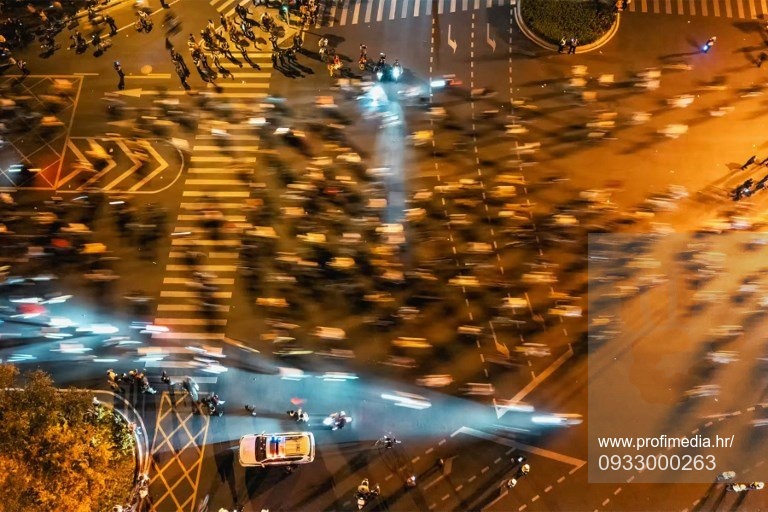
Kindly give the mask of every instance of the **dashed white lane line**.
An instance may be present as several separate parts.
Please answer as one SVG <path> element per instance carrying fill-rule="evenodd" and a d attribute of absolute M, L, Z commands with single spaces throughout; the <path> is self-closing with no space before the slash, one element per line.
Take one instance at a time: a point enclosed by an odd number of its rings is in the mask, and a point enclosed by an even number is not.
<path fill-rule="evenodd" d="M 544 493 L 547 493 L 553 489 L 553 487 L 554 486 L 550 485 L 548 486 L 544 489 Z"/>
<path fill-rule="evenodd" d="M 531 500 L 531 502 L 533 502 L 537 501 L 540 497 L 541 496 L 538 495 L 534 496 Z"/>
<path fill-rule="evenodd" d="M 443 501 L 447 500 L 450 496 L 450 494 L 445 494 L 441 499 L 441 501 Z"/>
<path fill-rule="evenodd" d="M 614 494 L 614 496 L 618 495 L 622 490 L 622 488 L 620 487 L 616 489 L 613 494 Z"/>
<path fill-rule="evenodd" d="M 607 498 L 602 502 L 601 506 L 605 506 L 610 502 L 610 498 Z"/>
<path fill-rule="evenodd" d="M 562 481 L 564 481 L 566 477 L 565 476 L 561 476 L 561 477 L 557 479 L 556 483 L 562 483 Z"/>

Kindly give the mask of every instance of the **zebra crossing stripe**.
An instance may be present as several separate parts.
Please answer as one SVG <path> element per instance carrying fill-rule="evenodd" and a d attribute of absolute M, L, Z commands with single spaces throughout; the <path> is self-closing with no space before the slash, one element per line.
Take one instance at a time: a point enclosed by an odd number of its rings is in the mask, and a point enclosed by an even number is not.
<path fill-rule="evenodd" d="M 396 6 L 397 3 L 396 0 L 391 0 L 391 5 L 389 15 L 389 20 L 393 20 L 395 18 Z M 404 3 L 407 3 L 407 0 L 403 0 Z"/>
<path fill-rule="evenodd" d="M 454 13 L 456 9 L 456 0 L 451 0 L 450 9 L 450 13 Z"/>
<path fill-rule="evenodd" d="M 768 15 L 768 3 L 765 1 L 767 0 L 761 0 L 761 11 L 764 17 L 767 13 Z"/>
<path fill-rule="evenodd" d="M 418 17 L 419 15 L 420 0 L 415 0 L 413 15 L 414 17 Z"/>
<path fill-rule="evenodd" d="M 702 16 L 708 16 L 708 2 L 706 1 L 704 1 L 701 6 L 701 12 Z"/>
<path fill-rule="evenodd" d="M 695 0 L 689 0 L 689 4 L 690 14 L 692 15 L 696 15 L 696 11 Z"/>
<path fill-rule="evenodd" d="M 723 0 L 725 1 L 726 11 L 726 17 L 728 18 L 732 18 L 732 10 L 731 5 L 729 0 Z"/>
<path fill-rule="evenodd" d="M 744 8 L 743 4 L 741 0 L 734 0 L 736 1 L 738 16 L 740 18 L 744 18 L 745 16 Z"/>
<path fill-rule="evenodd" d="M 374 0 L 367 0 L 367 4 L 365 18 L 365 24 L 370 23 L 372 11 Z"/>
<path fill-rule="evenodd" d="M 342 9 L 340 21 L 340 25 L 345 25 L 346 23 L 348 12 L 349 3 L 345 1 Z"/>
<path fill-rule="evenodd" d="M 750 1 L 749 3 L 750 11 L 750 15 L 753 19 L 757 18 L 756 9 L 756 7 L 754 1 Z"/>
<path fill-rule="evenodd" d="M 408 8 L 407 10 L 408 5 L 408 1 L 406 0 L 404 0 L 401 12 L 401 19 L 405 19 L 407 16 Z"/>

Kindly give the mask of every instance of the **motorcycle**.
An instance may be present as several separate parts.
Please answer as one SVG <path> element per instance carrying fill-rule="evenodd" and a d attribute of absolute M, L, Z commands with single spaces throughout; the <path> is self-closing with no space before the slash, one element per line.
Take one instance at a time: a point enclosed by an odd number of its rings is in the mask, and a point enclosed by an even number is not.
<path fill-rule="evenodd" d="M 309 416 L 306 412 L 301 409 L 293 410 L 287 411 L 287 414 L 294 420 L 298 423 L 308 423 Z"/>
<path fill-rule="evenodd" d="M 144 32 L 149 33 L 153 27 L 153 23 L 147 14 L 140 10 L 136 15 L 140 17 L 135 21 L 134 27 L 137 32 Z"/>
<path fill-rule="evenodd" d="M 709 38 L 702 48 L 702 52 L 704 53 L 708 53 L 708 52 L 715 43 L 716 41 L 716 37 L 712 36 L 714 37 Z"/>
<path fill-rule="evenodd" d="M 208 397 L 205 397 L 200 400 L 200 404 L 207 407 L 207 411 L 209 415 L 214 416 L 212 415 L 223 416 L 223 411 L 222 407 L 226 402 L 219 399 L 218 395 L 215 393 Z"/>
<path fill-rule="evenodd" d="M 242 20 L 240 26 L 241 32 L 249 39 L 252 41 L 255 41 L 256 37 L 248 22 L 244 20 Z"/>
<path fill-rule="evenodd" d="M 369 61 L 367 55 L 363 54 L 361 54 L 358 61 L 358 66 L 360 71 L 363 71 L 367 69 Z"/>
<path fill-rule="evenodd" d="M 403 71 L 402 65 L 399 62 L 398 60 L 395 60 L 392 66 L 391 71 L 392 79 L 397 82 L 402 75 Z"/>
<path fill-rule="evenodd" d="M 346 415 L 345 411 L 339 411 L 331 414 L 322 421 L 325 426 L 331 427 L 331 430 L 337 430 L 341 429 L 346 425 L 352 422 L 353 418 Z"/>
<path fill-rule="evenodd" d="M 372 490 L 370 488 L 369 481 L 366 477 L 360 484 L 355 494 L 358 510 L 362 510 L 368 503 L 370 501 L 380 495 L 380 487 L 377 483 Z"/>

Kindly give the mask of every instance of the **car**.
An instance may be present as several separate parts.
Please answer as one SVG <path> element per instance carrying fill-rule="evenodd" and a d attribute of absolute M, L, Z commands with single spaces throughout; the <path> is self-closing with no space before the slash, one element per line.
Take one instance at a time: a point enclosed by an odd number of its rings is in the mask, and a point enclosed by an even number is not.
<path fill-rule="evenodd" d="M 242 466 L 247 467 L 257 466 L 262 467 L 278 465 L 288 465 L 310 463 L 315 459 L 315 442 L 314 435 L 309 432 L 289 432 L 290 433 L 260 434 L 251 434 L 243 436 L 240 441 L 239 450 L 239 461 Z"/>
<path fill-rule="evenodd" d="M 582 308 L 574 305 L 560 305 L 549 309 L 547 313 L 554 316 L 569 317 L 575 317 L 577 318 L 582 316 Z"/>

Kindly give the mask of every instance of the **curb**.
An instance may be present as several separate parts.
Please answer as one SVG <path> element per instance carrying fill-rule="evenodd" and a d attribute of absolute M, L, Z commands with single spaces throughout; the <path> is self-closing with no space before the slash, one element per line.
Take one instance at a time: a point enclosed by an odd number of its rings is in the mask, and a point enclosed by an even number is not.
<path fill-rule="evenodd" d="M 517 0 L 514 9 L 514 14 L 517 25 L 523 34 L 531 41 L 540 47 L 552 51 L 557 52 L 557 46 L 549 43 L 544 40 L 537 35 L 526 25 L 520 12 L 522 3 L 528 0 Z M 608 43 L 617 33 L 620 25 L 621 13 L 617 13 L 616 22 L 612 25 L 611 29 L 596 41 L 590 44 L 578 46 L 578 53 L 589 52 L 600 48 Z"/>

